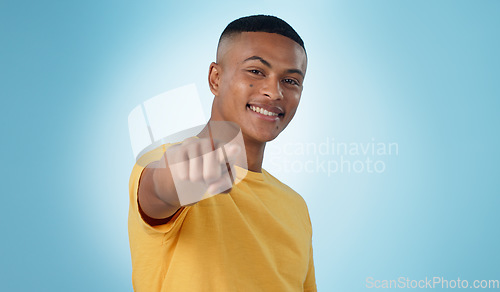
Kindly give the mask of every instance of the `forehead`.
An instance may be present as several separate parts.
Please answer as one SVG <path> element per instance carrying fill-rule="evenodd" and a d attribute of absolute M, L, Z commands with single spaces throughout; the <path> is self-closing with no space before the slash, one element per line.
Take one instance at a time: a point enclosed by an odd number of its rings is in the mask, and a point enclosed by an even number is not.
<path fill-rule="evenodd" d="M 258 56 L 264 59 L 273 65 L 282 65 L 287 67 L 300 69 L 305 72 L 307 65 L 307 58 L 304 49 L 298 43 L 287 37 L 275 33 L 259 32 L 243 32 L 241 33 L 236 33 L 221 41 L 217 54 L 217 62 L 224 65 L 231 64 L 240 64 L 249 57 Z"/>

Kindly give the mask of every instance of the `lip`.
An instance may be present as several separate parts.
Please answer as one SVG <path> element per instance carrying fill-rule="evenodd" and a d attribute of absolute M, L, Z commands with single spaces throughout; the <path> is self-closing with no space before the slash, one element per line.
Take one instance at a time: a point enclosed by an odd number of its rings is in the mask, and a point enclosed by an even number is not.
<path fill-rule="evenodd" d="M 247 104 L 247 110 L 250 111 L 251 114 L 255 114 L 256 116 L 257 117 L 266 121 L 269 121 L 274 122 L 280 120 L 283 116 L 283 111 L 279 108 L 277 107 L 261 106 L 257 104 Z M 256 112 L 251 109 L 250 106 L 255 106 L 260 107 L 268 111 L 270 111 L 278 114 L 278 116 L 270 116 L 259 113 Z"/>

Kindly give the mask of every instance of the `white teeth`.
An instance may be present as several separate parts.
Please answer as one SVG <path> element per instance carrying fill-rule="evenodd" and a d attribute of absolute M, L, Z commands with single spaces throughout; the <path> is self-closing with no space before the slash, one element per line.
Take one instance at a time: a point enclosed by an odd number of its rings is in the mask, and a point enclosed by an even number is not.
<path fill-rule="evenodd" d="M 276 113 L 270 112 L 264 109 L 254 106 L 250 106 L 251 109 L 255 112 L 260 113 L 264 115 L 271 116 L 278 116 L 278 114 Z"/>

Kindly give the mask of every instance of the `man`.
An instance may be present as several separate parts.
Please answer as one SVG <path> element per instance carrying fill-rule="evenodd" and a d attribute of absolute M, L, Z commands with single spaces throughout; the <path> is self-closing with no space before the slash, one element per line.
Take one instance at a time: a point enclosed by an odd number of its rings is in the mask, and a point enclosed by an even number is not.
<path fill-rule="evenodd" d="M 241 129 L 244 145 L 221 148 L 219 138 L 224 135 L 213 136 L 217 131 L 208 126 L 198 135 L 174 146 L 166 145 L 148 154 L 148 166 L 135 165 L 130 178 L 130 194 L 129 231 L 133 271 L 133 283 L 135 291 L 316 291 L 312 247 L 312 230 L 307 207 L 301 196 L 261 168 L 266 143 L 276 138 L 292 119 L 299 103 L 307 64 L 307 59 L 303 42 L 297 33 L 284 20 L 271 16 L 257 15 L 238 19 L 229 24 L 222 34 L 218 45 L 216 62 L 211 64 L 208 77 L 211 91 L 214 95 L 210 123 L 229 122 L 235 123 Z M 221 193 L 193 204 L 181 205 L 183 194 L 176 187 L 179 179 L 188 184 L 202 183 L 206 193 Z M 246 156 L 246 170 L 242 176 L 239 168 L 226 168 L 227 162 Z M 180 160 L 186 162 L 179 168 L 172 169 Z M 232 184 L 235 179 L 241 180 L 236 184 Z"/>

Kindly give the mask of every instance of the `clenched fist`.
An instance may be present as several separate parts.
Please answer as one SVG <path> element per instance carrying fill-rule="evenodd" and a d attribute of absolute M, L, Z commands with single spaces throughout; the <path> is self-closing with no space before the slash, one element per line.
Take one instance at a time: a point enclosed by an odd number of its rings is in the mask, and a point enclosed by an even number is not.
<path fill-rule="evenodd" d="M 247 163 L 242 134 L 238 126 L 231 122 L 215 122 L 211 121 L 196 137 L 187 138 L 181 143 L 170 146 L 165 152 L 160 160 L 147 165 L 142 174 L 138 192 L 139 203 L 142 209 L 149 217 L 157 219 L 169 217 L 177 211 L 180 207 L 193 204 L 199 201 L 220 193 L 228 193 L 237 179 L 235 165 L 247 169 Z"/>
<path fill-rule="evenodd" d="M 201 138 L 193 137 L 185 140 L 180 144 L 171 147 L 165 152 L 164 159 L 168 164 L 176 189 L 180 204 L 183 205 L 194 203 L 219 193 L 225 193 L 229 192 L 235 179 L 235 172 L 233 164 L 238 160 L 237 155 L 241 153 L 241 147 L 236 143 L 227 143 L 211 138 Z"/>

